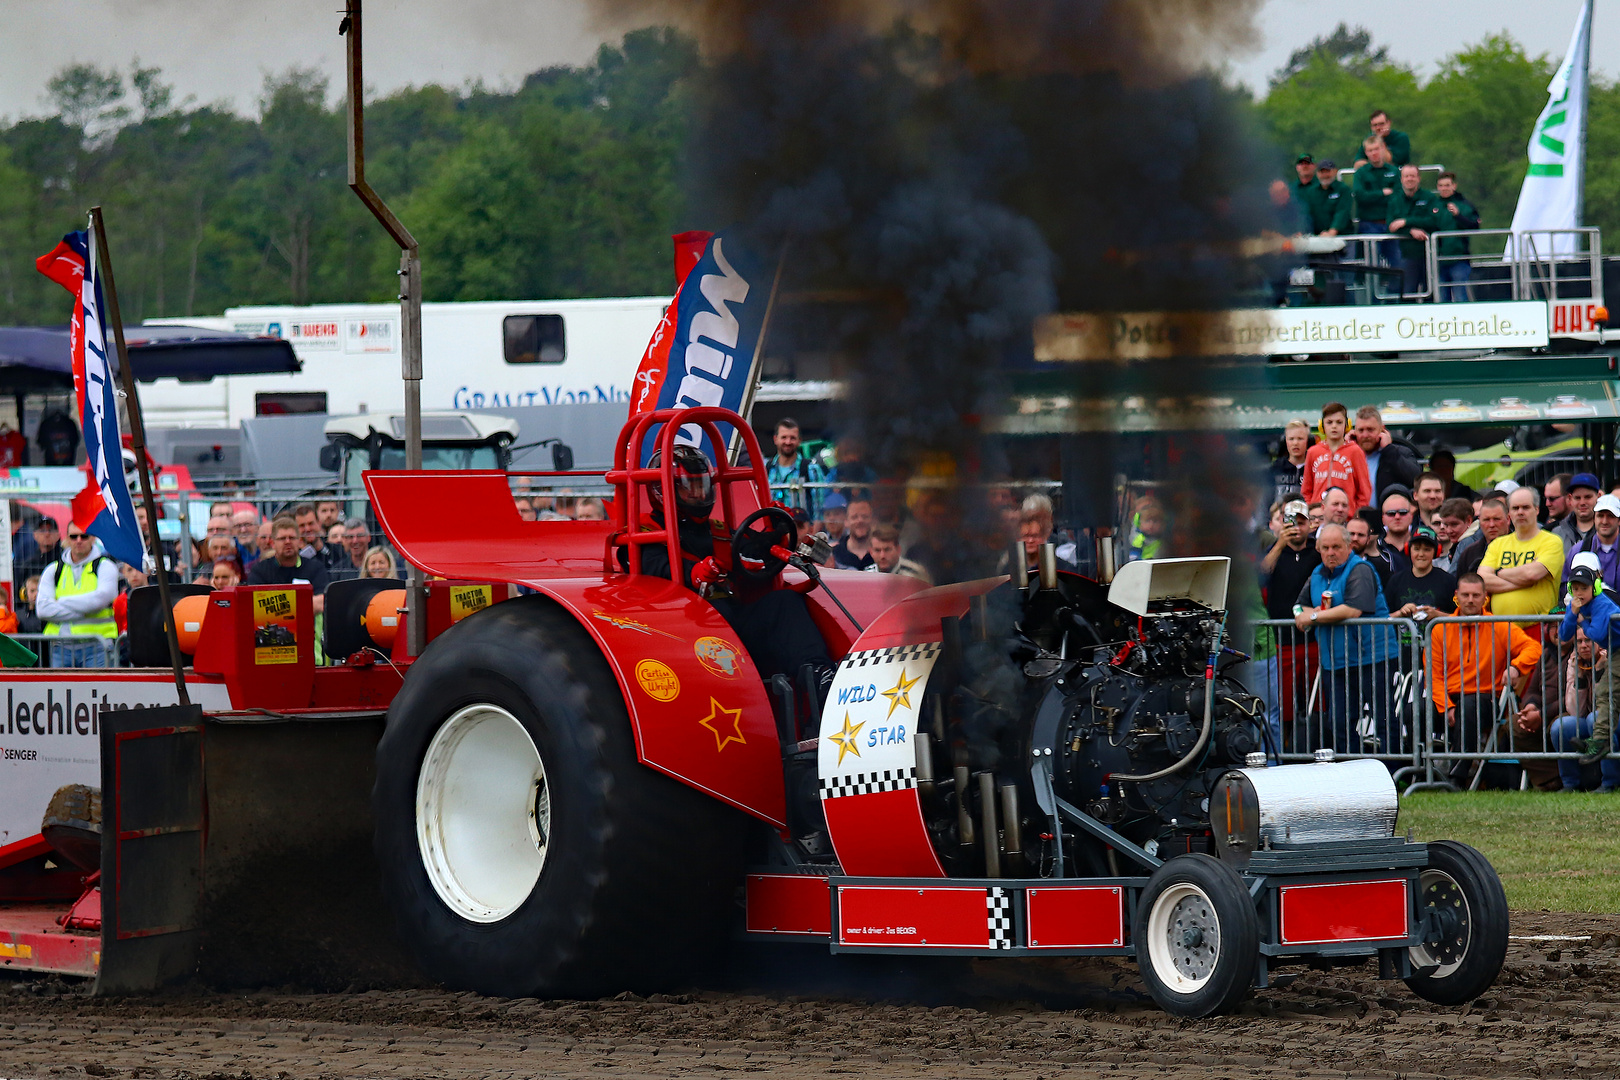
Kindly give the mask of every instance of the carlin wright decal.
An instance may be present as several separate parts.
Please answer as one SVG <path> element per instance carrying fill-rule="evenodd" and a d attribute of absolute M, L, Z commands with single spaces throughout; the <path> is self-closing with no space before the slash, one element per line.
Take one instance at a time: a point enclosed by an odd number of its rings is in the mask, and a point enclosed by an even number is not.
<path fill-rule="evenodd" d="M 741 411 L 769 298 L 769 282 L 762 263 L 731 233 L 714 234 L 684 234 L 676 238 L 679 271 L 683 239 L 695 246 L 695 237 L 704 237 L 702 255 L 690 268 L 642 358 L 632 393 L 631 415 L 657 409 L 715 406 Z M 677 441 L 699 446 L 712 461 L 719 458 L 694 426 L 677 435 Z M 642 447 L 640 461 L 645 466 L 656 446 L 656 433 L 651 433 Z"/>
<path fill-rule="evenodd" d="M 944 875 L 924 825 L 916 789 L 916 748 L 914 740 L 928 677 L 941 649 L 937 642 L 851 653 L 841 664 L 828 691 L 821 722 L 818 756 L 819 791 L 831 838 L 845 874 L 936 877 Z"/>
<path fill-rule="evenodd" d="M 64 287 L 75 299 L 70 329 L 70 354 L 88 470 L 86 488 L 72 500 L 72 523 L 101 540 L 109 557 L 134 566 L 145 566 L 145 551 L 125 476 L 118 419 L 117 397 L 105 334 L 104 300 L 95 253 L 95 236 L 88 229 L 67 234 L 54 250 L 36 260 L 37 271 Z"/>

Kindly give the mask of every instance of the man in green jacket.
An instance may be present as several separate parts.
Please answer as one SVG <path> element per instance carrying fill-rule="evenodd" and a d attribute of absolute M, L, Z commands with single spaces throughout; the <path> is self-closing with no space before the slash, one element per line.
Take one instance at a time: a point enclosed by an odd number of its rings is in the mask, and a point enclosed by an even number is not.
<path fill-rule="evenodd" d="M 1309 221 L 1313 214 L 1313 208 L 1318 196 L 1313 154 L 1302 153 L 1295 160 L 1296 180 L 1291 187 L 1291 195 L 1298 208 L 1303 219 Z"/>
<path fill-rule="evenodd" d="M 1399 244 L 1403 295 L 1410 297 L 1422 290 L 1426 281 L 1427 245 L 1431 233 L 1452 228 L 1451 216 L 1437 193 L 1421 188 L 1418 167 L 1409 164 L 1400 169 L 1400 188 L 1389 197 L 1386 214 L 1389 233 L 1401 237 Z"/>
<path fill-rule="evenodd" d="M 1389 161 L 1398 168 L 1402 167 L 1411 162 L 1410 138 L 1406 133 L 1393 130 L 1387 112 L 1381 109 L 1371 114 L 1370 125 L 1373 135 L 1382 139 L 1388 152 Z"/>
<path fill-rule="evenodd" d="M 1338 180 L 1336 163 L 1331 160 L 1325 160 L 1316 166 L 1313 197 L 1310 209 L 1312 231 L 1315 235 L 1332 237 L 1347 234 L 1351 231 L 1353 195 L 1350 186 Z"/>
<path fill-rule="evenodd" d="M 1367 161 L 1356 169 L 1351 184 L 1360 234 L 1383 234 L 1387 232 L 1387 207 L 1389 199 L 1399 187 L 1399 170 L 1389 162 L 1387 149 L 1376 135 L 1364 140 L 1363 148 Z M 1380 242 L 1377 246 L 1378 262 L 1393 266 L 1397 260 L 1396 244 Z"/>
<path fill-rule="evenodd" d="M 1471 278 L 1470 239 L 1463 236 L 1443 236 L 1437 242 L 1439 261 L 1440 297 L 1441 302 L 1464 302 L 1469 299 L 1467 283 Z M 1455 172 L 1443 172 L 1437 183 L 1437 192 L 1451 221 L 1449 228 L 1459 230 L 1474 230 L 1480 228 L 1480 217 L 1478 211 L 1457 188 Z"/>

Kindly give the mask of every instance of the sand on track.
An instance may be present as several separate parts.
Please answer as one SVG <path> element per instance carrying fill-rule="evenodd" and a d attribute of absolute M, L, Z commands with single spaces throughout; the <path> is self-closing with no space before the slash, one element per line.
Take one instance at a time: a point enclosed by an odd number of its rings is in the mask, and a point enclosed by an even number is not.
<path fill-rule="evenodd" d="M 863 1001 L 858 989 L 796 986 L 750 987 L 594 1001 L 503 1000 L 430 989 L 311 994 L 291 991 L 98 999 L 64 980 L 12 979 L 0 983 L 0 1078 L 109 1076 L 210 1080 L 364 1077 L 680 1077 L 762 1072 L 787 1079 L 843 1073 L 880 1078 L 1115 1076 L 1237 1077 L 1620 1076 L 1620 916 L 1514 912 L 1512 933 L 1591 940 L 1514 940 L 1497 987 L 1470 1006 L 1443 1008 L 1419 1000 L 1399 982 L 1379 982 L 1375 966 L 1303 972 L 1285 986 L 1256 993 L 1235 1016 L 1192 1022 L 1168 1017 L 1147 1000 L 1130 963 L 982 961 L 913 973 L 912 981 L 883 967 L 838 969 L 845 983 L 871 978 L 877 991 Z"/>

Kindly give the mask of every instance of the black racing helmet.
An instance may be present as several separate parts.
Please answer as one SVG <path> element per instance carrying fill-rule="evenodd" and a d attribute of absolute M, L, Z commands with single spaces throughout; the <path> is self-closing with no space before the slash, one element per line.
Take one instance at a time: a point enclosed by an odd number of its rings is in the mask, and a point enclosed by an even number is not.
<path fill-rule="evenodd" d="M 707 519 L 711 514 L 715 500 L 715 467 L 697 447 L 681 444 L 674 447 L 672 453 L 672 464 L 675 492 L 680 516 L 691 519 Z M 653 505 L 662 513 L 663 507 L 662 483 L 655 482 L 650 486 Z M 655 451 L 648 463 L 649 467 L 659 467 L 662 452 Z"/>

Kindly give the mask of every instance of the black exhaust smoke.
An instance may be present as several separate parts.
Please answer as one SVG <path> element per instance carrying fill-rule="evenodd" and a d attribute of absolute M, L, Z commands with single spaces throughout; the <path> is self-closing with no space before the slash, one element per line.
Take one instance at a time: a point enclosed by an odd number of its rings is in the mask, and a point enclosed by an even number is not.
<path fill-rule="evenodd" d="M 834 426 L 865 444 L 868 462 L 904 477 L 926 472 L 973 483 L 1003 476 L 1009 463 L 1001 445 L 979 435 L 982 419 L 1005 409 L 1007 367 L 1029 360 L 1033 319 L 1051 311 L 1215 310 L 1227 305 L 1235 274 L 1227 253 L 1238 239 L 1257 232 L 1264 191 L 1232 91 L 1206 72 L 1209 62 L 1252 41 L 1256 0 L 896 0 L 803 3 L 799 0 L 596 0 L 603 17 L 619 25 L 671 21 L 698 35 L 708 61 L 693 92 L 693 117 L 684 166 L 692 222 L 743 229 L 757 249 L 783 261 L 782 304 L 766 354 L 829 359 L 848 392 L 834 410 Z M 1003 551 L 1004 523 L 964 488 L 944 515 L 967 562 L 993 562 Z M 1209 493 L 1220 457 L 1202 446 L 1173 477 L 1180 491 Z M 1186 395 L 1201 385 L 1195 360 L 1164 364 L 1165 392 Z M 1092 476 L 1112 477 L 1117 447 L 1105 437 L 1083 445 Z M 1076 391 L 1106 394 L 1114 372 L 1109 368 L 1076 376 Z M 1068 518 L 1102 525 L 1110 518 L 1094 505 Z M 1205 552 L 1226 547 L 1215 537 L 1189 540 Z"/>

